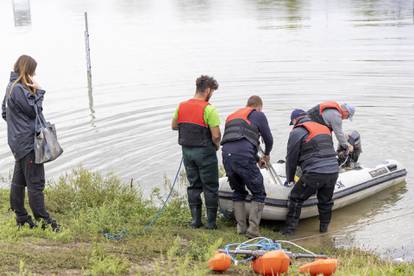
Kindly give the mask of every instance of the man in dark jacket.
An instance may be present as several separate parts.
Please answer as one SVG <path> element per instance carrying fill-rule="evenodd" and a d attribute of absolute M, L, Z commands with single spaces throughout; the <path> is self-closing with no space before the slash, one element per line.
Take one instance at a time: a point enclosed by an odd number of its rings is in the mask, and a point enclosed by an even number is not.
<path fill-rule="evenodd" d="M 293 127 L 289 137 L 287 149 L 286 164 L 286 171 L 287 183 L 294 183 L 294 179 L 297 166 L 301 167 L 302 175 L 291 191 L 288 201 L 288 211 L 286 223 L 286 227 L 282 230 L 282 234 L 292 234 L 295 230 L 298 224 L 301 212 L 303 202 L 316 193 L 318 201 L 318 206 L 320 225 L 320 232 L 326 232 L 331 219 L 331 212 L 333 204 L 332 198 L 339 170 L 338 163 L 331 135 L 331 131 L 325 126 L 310 120 L 305 111 L 296 108 L 291 115 L 291 124 Z"/>
<path fill-rule="evenodd" d="M 25 189 L 26 185 L 28 190 L 29 204 L 36 220 L 43 219 L 43 227 L 50 225 L 53 231 L 59 231 L 60 226 L 50 216 L 45 207 L 43 190 L 45 186 L 45 179 L 44 164 L 35 164 L 34 144 L 36 117 L 35 107 L 38 109 L 39 116 L 42 116 L 42 104 L 45 91 L 36 86 L 36 93 L 31 93 L 28 88 L 20 83 L 15 83 L 18 77 L 17 73 L 12 72 L 10 80 L 2 106 L 2 117 L 7 123 L 8 144 L 16 160 L 10 192 L 10 200 L 11 208 L 16 214 L 16 221 L 19 226 L 27 224 L 32 228 L 36 226 L 31 217 L 27 212 L 24 206 Z"/>
<path fill-rule="evenodd" d="M 216 220 L 218 205 L 218 164 L 216 151 L 219 147 L 221 136 L 219 125 L 220 121 L 217 110 L 208 102 L 214 91 L 218 89 L 218 83 L 214 78 L 207 76 L 200 76 L 196 81 L 196 92 L 193 98 L 183 102 L 179 105 L 174 114 L 172 122 L 172 130 L 178 130 L 179 134 L 178 142 L 182 147 L 183 158 L 188 180 L 190 184 L 187 190 L 188 200 L 192 218 L 191 227 L 198 228 L 202 226 L 201 216 L 202 212 L 202 203 L 200 195 L 203 191 L 207 213 L 207 229 L 217 229 Z"/>
<path fill-rule="evenodd" d="M 260 236 L 259 226 L 266 196 L 262 175 L 257 165 L 258 161 L 261 166 L 270 161 L 270 155 L 273 145 L 273 139 L 266 116 L 262 111 L 263 103 L 261 98 L 257 96 L 251 96 L 248 100 L 246 107 L 240 109 L 228 116 L 222 142 L 222 153 L 224 166 L 230 185 L 233 190 L 233 208 L 237 224 L 237 232 L 240 234 L 246 234 L 249 238 Z M 245 200 L 248 193 L 246 188 L 252 193 L 249 216 L 249 226 L 247 229 L 246 220 Z M 265 153 L 260 161 L 258 157 L 259 137 L 263 138 L 265 145 Z"/>

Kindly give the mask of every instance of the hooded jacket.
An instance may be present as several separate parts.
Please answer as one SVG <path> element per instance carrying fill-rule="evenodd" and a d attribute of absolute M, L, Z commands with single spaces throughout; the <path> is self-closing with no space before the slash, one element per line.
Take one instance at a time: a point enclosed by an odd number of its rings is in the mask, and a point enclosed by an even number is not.
<path fill-rule="evenodd" d="M 42 110 L 42 104 L 45 92 L 46 91 L 38 89 L 34 95 L 25 86 L 20 83 L 15 84 L 11 93 L 10 88 L 18 76 L 15 72 L 11 72 L 10 81 L 7 87 L 2 106 L 2 117 L 7 123 L 7 133 L 9 146 L 14 156 L 17 161 L 21 159 L 29 153 L 34 150 L 34 144 L 36 117 L 35 105 L 37 105 L 39 116 L 43 117 Z"/>

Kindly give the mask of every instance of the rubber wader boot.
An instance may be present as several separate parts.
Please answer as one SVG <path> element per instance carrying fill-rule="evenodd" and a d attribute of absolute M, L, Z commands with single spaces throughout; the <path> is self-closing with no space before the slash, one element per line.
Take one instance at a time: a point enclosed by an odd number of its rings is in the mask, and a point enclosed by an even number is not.
<path fill-rule="evenodd" d="M 18 228 L 20 228 L 24 226 L 26 224 L 28 225 L 30 229 L 32 229 L 36 227 L 37 227 L 36 223 L 35 223 L 30 215 L 28 215 L 26 220 L 22 221 L 18 221 L 17 224 Z"/>
<path fill-rule="evenodd" d="M 319 229 L 320 233 L 326 233 L 328 230 L 329 223 L 320 223 L 320 227 Z"/>
<path fill-rule="evenodd" d="M 207 223 L 206 228 L 211 230 L 216 229 L 217 229 L 216 221 L 217 213 L 217 208 L 207 208 Z"/>
<path fill-rule="evenodd" d="M 278 232 L 282 235 L 289 236 L 294 234 L 295 233 L 295 229 L 289 228 L 289 226 L 285 226 Z"/>
<path fill-rule="evenodd" d="M 246 215 L 245 202 L 243 201 L 233 201 L 233 206 L 234 214 L 237 224 L 237 233 L 240 234 L 245 234 L 247 229 Z"/>
<path fill-rule="evenodd" d="M 286 222 L 285 226 L 281 229 L 279 233 L 286 236 L 289 236 L 294 234 L 298 223 L 299 218 L 293 218 L 288 216 Z"/>
<path fill-rule="evenodd" d="M 190 207 L 190 209 L 192 218 L 191 227 L 195 229 L 198 228 L 200 228 L 202 225 L 201 214 L 202 216 L 202 207 L 200 206 L 194 206 Z"/>
<path fill-rule="evenodd" d="M 259 227 L 264 206 L 264 203 L 263 203 L 252 201 L 250 207 L 249 222 L 249 226 L 246 232 L 246 236 L 250 238 L 260 237 Z"/>
<path fill-rule="evenodd" d="M 61 231 L 60 227 L 61 227 L 55 220 L 51 218 L 47 218 L 42 220 L 42 226 L 41 226 L 44 231 L 48 226 L 50 226 L 52 231 L 55 232 L 59 232 Z"/>

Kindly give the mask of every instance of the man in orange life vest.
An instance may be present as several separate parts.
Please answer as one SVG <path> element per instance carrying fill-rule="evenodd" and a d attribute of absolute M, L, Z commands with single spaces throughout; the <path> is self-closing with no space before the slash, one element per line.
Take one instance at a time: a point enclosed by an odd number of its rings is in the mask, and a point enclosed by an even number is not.
<path fill-rule="evenodd" d="M 246 234 L 249 238 L 260 236 L 259 226 L 266 196 L 262 175 L 257 165 L 258 162 L 262 166 L 271 159 L 269 155 L 272 149 L 273 143 L 273 139 L 266 116 L 262 111 L 263 102 L 261 98 L 257 96 L 252 96 L 248 99 L 247 106 L 236 111 L 227 118 L 222 143 L 222 153 L 224 166 L 230 185 L 233 190 L 233 207 L 234 213 L 237 223 L 237 232 L 240 234 Z M 249 226 L 247 229 L 246 219 L 245 200 L 248 193 L 246 187 L 252 194 L 250 206 L 249 219 Z M 263 139 L 265 144 L 265 154 L 260 161 L 257 154 L 260 135 Z"/>
<path fill-rule="evenodd" d="M 202 226 L 202 203 L 200 195 L 203 191 L 207 213 L 207 229 L 217 229 L 216 220 L 218 204 L 218 164 L 216 152 L 219 148 L 221 137 L 219 116 L 215 108 L 208 103 L 214 91 L 218 89 L 218 83 L 214 78 L 207 76 L 200 76 L 196 81 L 196 91 L 193 98 L 181 103 L 174 114 L 172 122 L 172 129 L 179 131 L 178 143 L 182 146 L 182 151 L 184 163 L 188 180 L 190 184 L 187 190 L 189 205 L 192 217 L 191 227 L 198 228 Z"/>
<path fill-rule="evenodd" d="M 333 204 L 332 198 L 336 182 L 338 176 L 339 168 L 333 143 L 330 129 L 323 125 L 312 121 L 307 116 L 306 112 L 300 109 L 295 109 L 291 115 L 291 124 L 293 127 L 289 137 L 287 149 L 286 164 L 286 173 L 287 183 L 293 183 L 294 186 L 289 196 L 288 203 L 288 211 L 286 225 L 281 234 L 292 234 L 295 230 L 298 224 L 301 212 L 303 202 L 316 193 L 318 201 L 318 206 L 320 225 L 320 232 L 326 232 L 331 219 L 331 212 Z M 294 179 L 297 166 L 300 166 L 303 174 L 295 185 Z"/>
<path fill-rule="evenodd" d="M 355 113 L 355 107 L 349 104 L 345 103 L 341 105 L 336 102 L 332 101 L 327 101 L 320 104 L 310 109 L 307 113 L 311 120 L 318 123 L 326 126 L 335 133 L 340 149 L 347 150 L 348 153 L 353 151 L 352 145 L 348 142 L 346 137 L 342 128 L 342 120 L 347 119 L 352 120 Z"/>

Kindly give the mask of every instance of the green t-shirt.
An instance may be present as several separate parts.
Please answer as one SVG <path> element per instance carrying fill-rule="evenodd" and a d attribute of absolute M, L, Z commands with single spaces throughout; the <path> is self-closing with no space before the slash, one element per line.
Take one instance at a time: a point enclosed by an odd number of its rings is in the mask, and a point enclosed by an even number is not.
<path fill-rule="evenodd" d="M 209 105 L 206 106 L 204 110 L 204 122 L 210 127 L 219 127 L 220 125 L 220 118 L 218 113 L 215 107 L 209 104 Z M 178 106 L 176 110 L 174 113 L 173 117 L 176 121 L 178 117 L 178 108 L 179 108 Z"/>

